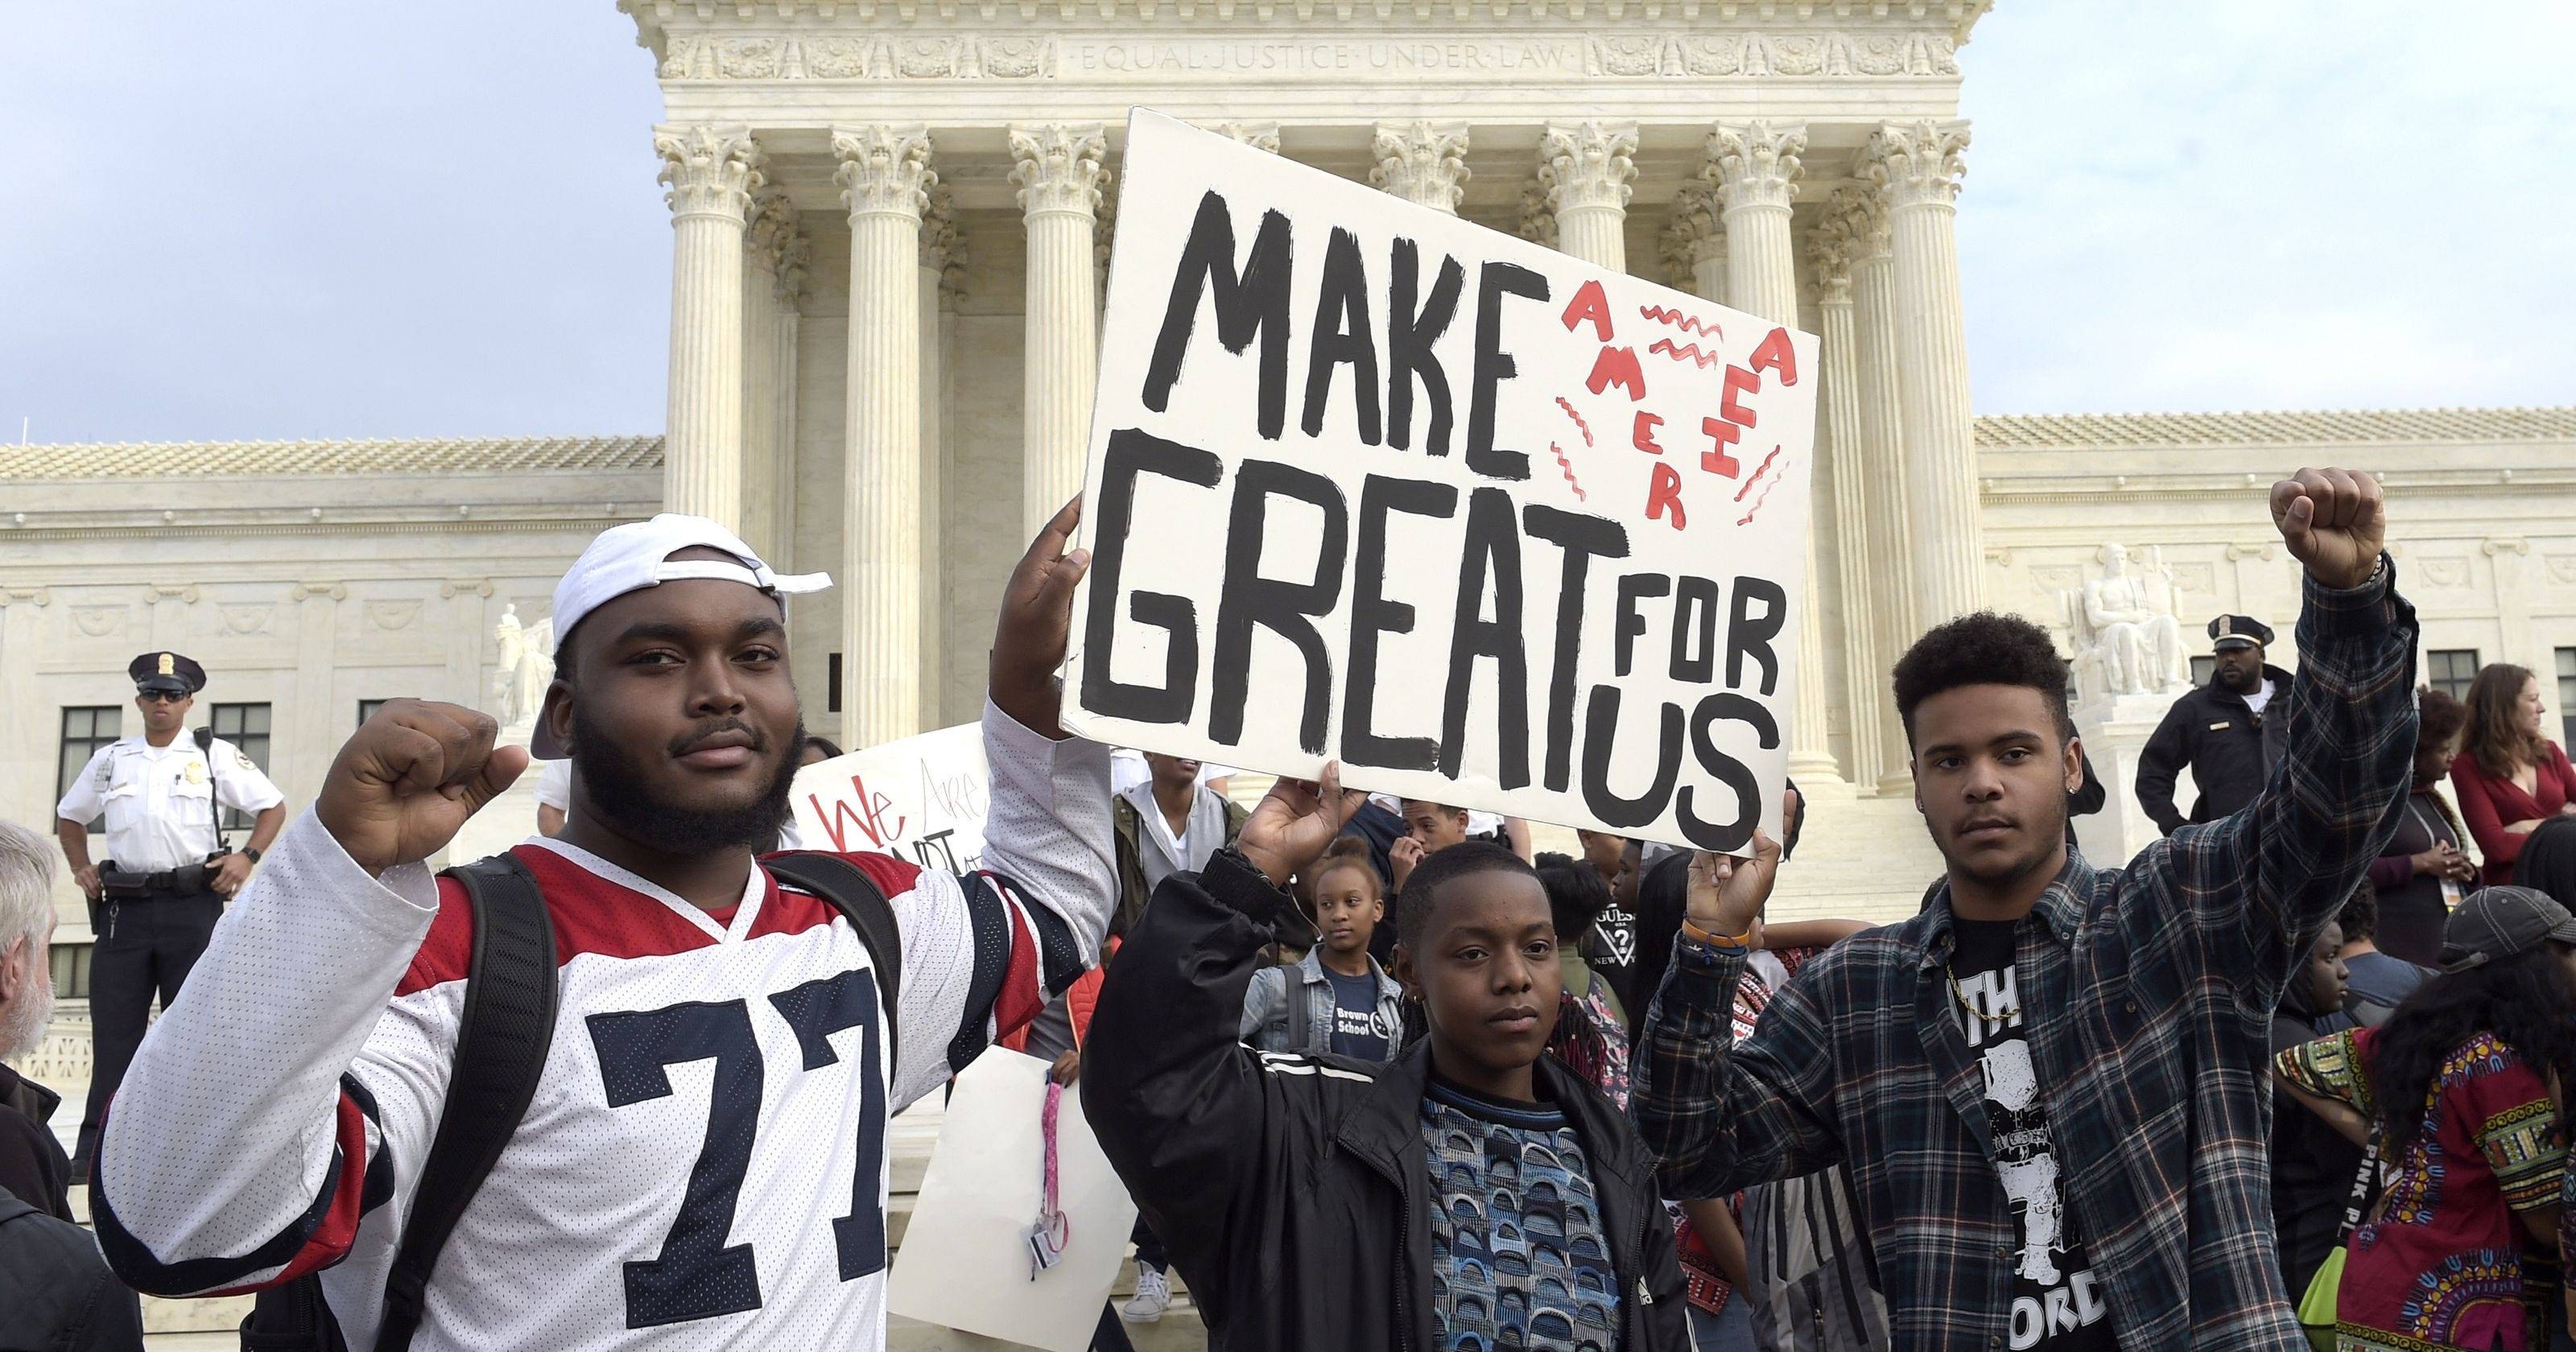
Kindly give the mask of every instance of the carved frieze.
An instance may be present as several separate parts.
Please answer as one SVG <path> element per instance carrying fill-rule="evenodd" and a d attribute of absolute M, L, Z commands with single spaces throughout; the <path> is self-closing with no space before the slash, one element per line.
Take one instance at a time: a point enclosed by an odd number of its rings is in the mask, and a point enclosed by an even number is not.
<path fill-rule="evenodd" d="M 1747 31 L 1710 34 L 1595 33 L 1584 35 L 1391 34 L 1328 38 L 1271 34 L 1140 37 L 1089 34 L 818 35 L 808 34 L 669 34 L 659 73 L 665 81 L 1209 78 L 1294 75 L 1550 75 L 1643 80 L 1722 76 L 1761 78 L 1956 78 L 1956 42 L 1945 33 Z"/>

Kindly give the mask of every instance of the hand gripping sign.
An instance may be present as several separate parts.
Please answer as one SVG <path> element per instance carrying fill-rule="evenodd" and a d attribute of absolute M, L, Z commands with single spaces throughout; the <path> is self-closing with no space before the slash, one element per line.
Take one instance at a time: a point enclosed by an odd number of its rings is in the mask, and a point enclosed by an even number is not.
<path fill-rule="evenodd" d="M 1813 336 L 1628 277 L 1138 110 L 1130 118 L 1080 540 L 1095 560 L 1078 597 L 1066 724 L 1095 739 L 1307 778 L 1336 756 L 1356 786 L 1703 848 L 1742 853 L 1758 824 L 1777 835 L 1803 598 L 1819 348 Z"/>

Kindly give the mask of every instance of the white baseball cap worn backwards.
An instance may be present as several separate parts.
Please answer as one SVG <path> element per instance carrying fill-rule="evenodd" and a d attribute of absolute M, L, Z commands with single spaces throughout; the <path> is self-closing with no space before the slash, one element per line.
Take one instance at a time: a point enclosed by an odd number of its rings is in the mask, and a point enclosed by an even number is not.
<path fill-rule="evenodd" d="M 704 517 L 666 513 L 602 531 L 567 571 L 555 589 L 552 616 L 558 650 L 586 615 L 623 595 L 674 580 L 707 579 L 735 581 L 781 598 L 829 589 L 833 582 L 827 573 L 779 575 L 733 532 Z M 532 742 L 532 754 L 541 759 L 560 759 L 566 752 L 540 718 Z M 733 561 L 705 559 L 673 560 L 671 555 L 693 548 L 707 548 L 732 556 Z"/>

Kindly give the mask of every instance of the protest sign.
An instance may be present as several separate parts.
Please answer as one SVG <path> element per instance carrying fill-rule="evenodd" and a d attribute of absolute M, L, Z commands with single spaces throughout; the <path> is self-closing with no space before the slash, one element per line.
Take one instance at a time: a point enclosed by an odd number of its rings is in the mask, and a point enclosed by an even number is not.
<path fill-rule="evenodd" d="M 1744 852 L 1758 823 L 1777 835 L 1801 624 L 1818 367 L 1813 336 L 1554 252 L 1138 109 L 1129 124 L 1080 536 L 1094 559 L 1078 599 L 1066 723 L 1091 738 L 1307 778 L 1333 757 L 1360 787 L 1703 848 Z"/>
<path fill-rule="evenodd" d="M 954 873 L 976 868 L 983 849 L 990 786 L 980 726 L 967 723 L 853 752 L 809 766 L 798 772 L 791 795 L 797 829 L 804 847 L 842 852 L 882 852 L 911 860 L 925 868 Z"/>
<path fill-rule="evenodd" d="M 1040 1214 L 1044 1166 L 1042 1119 L 1049 1063 L 1005 1048 L 990 1047 L 958 1077 L 889 1278 L 888 1309 L 897 1315 L 1058 1352 L 1084 1352 L 1125 1255 L 1137 1210 L 1103 1154 L 1072 1089 L 1063 1093 L 1056 1124 L 1058 1204 L 1067 1224 L 1060 1258 L 1034 1275 L 1026 1233 Z"/>

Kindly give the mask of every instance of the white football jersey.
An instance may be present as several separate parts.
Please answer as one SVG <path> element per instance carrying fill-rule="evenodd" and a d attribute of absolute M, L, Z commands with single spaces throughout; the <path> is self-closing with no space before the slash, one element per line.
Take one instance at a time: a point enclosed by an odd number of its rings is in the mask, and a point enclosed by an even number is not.
<path fill-rule="evenodd" d="M 881 855 L 851 855 L 889 898 L 903 934 L 899 1063 L 890 1066 L 875 975 L 864 946 L 835 907 L 753 870 L 732 915 L 711 914 L 596 856 L 548 839 L 516 847 L 546 896 L 559 960 L 558 1018 L 534 1102 L 438 1258 L 414 1349 L 873 1348 L 884 1343 L 886 1121 L 1092 965 L 1115 896 L 1105 752 L 1084 742 L 1048 743 L 988 707 L 984 725 L 993 781 L 985 872 L 958 879 Z M 103 1247 L 128 1282 L 164 1294 L 204 1294 L 270 1285 L 316 1270 L 352 1348 L 373 1345 L 385 1282 L 447 1089 L 473 940 L 461 886 L 412 866 L 370 878 L 309 814 L 295 821 L 225 918 L 182 995 L 146 1040 L 108 1118 L 95 1211 Z"/>

